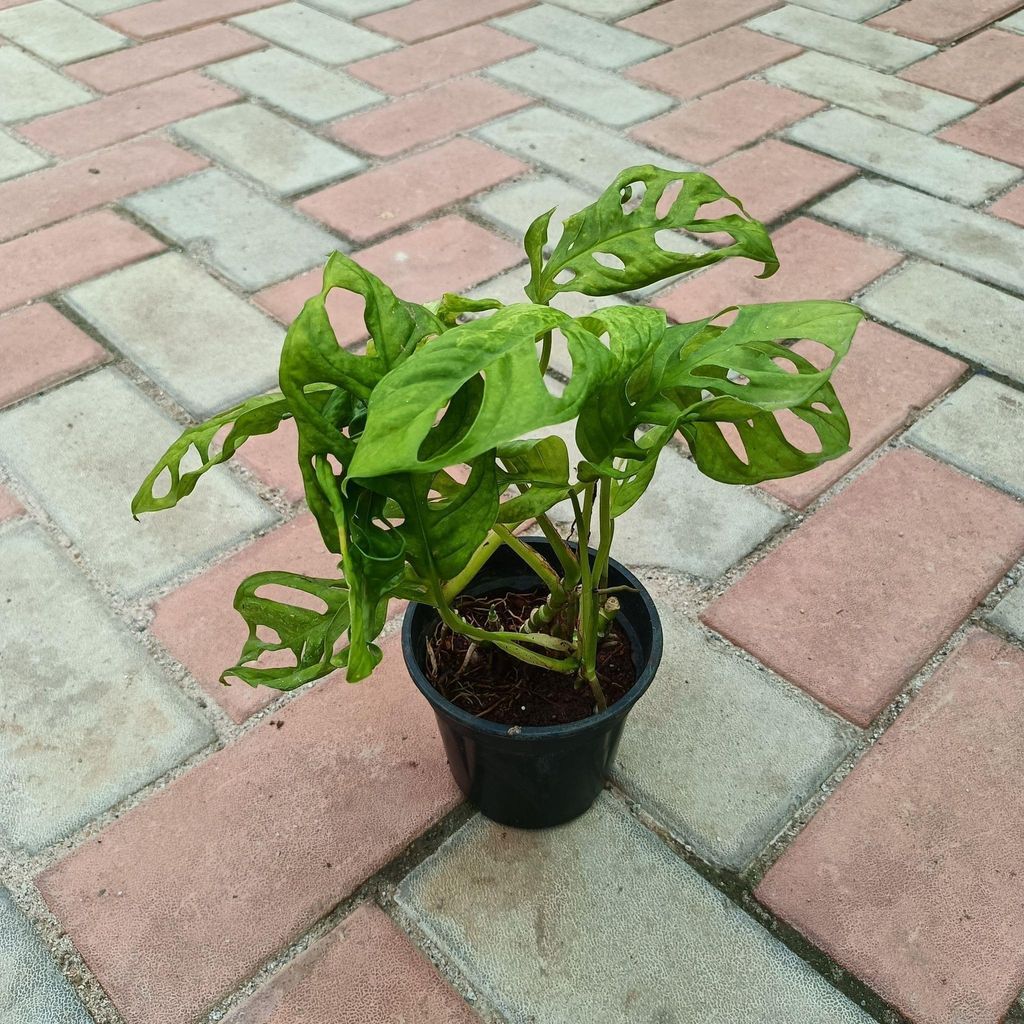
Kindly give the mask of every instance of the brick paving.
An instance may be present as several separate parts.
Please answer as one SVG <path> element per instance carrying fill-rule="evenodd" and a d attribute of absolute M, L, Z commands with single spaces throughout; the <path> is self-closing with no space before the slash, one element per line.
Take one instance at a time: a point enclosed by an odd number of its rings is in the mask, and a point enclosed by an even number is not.
<path fill-rule="evenodd" d="M 0 0 L 0 674 L 0 1019 L 6 1024 L 313 1024 L 317 1022 L 800 1024 L 986 1024 L 1024 1020 L 1024 871 L 1020 775 L 1024 680 L 1024 7 L 1018 0 L 550 0 Z M 704 317 L 729 304 L 820 297 L 855 300 L 869 315 L 835 381 L 853 424 L 852 452 L 804 477 L 738 490 L 702 478 L 681 448 L 667 452 L 647 500 L 620 521 L 616 553 L 648 581 L 663 610 L 667 654 L 658 682 L 632 716 L 608 790 L 587 817 L 546 835 L 500 829 L 459 804 L 428 709 L 404 674 L 393 618 L 380 674 L 356 688 L 334 678 L 288 695 L 217 682 L 245 631 L 229 604 L 237 580 L 258 567 L 329 573 L 294 469 L 295 430 L 257 439 L 178 511 L 133 524 L 127 505 L 138 481 L 179 428 L 274 382 L 278 345 L 332 249 L 350 252 L 409 299 L 428 302 L 445 289 L 512 300 L 528 219 L 555 205 L 561 218 L 593 197 L 623 165 L 645 162 L 708 169 L 771 226 L 783 269 L 767 282 L 728 262 L 644 295 L 676 321 Z M 342 343 L 361 343 L 360 302 L 333 292 L 328 308 Z M 606 302 L 566 297 L 573 314 Z"/>

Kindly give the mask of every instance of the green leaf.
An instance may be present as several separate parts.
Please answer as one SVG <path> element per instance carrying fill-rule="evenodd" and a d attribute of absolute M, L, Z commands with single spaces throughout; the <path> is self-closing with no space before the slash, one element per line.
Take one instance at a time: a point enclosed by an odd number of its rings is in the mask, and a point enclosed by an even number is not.
<path fill-rule="evenodd" d="M 446 292 L 438 305 L 436 313 L 438 319 L 447 327 L 453 327 L 457 325 L 459 317 L 465 313 L 489 311 L 501 308 L 504 304 L 500 300 L 489 298 L 473 299 Z"/>
<path fill-rule="evenodd" d="M 502 308 L 489 317 L 453 327 L 382 378 L 370 399 L 365 429 L 349 469 L 352 477 L 367 478 L 403 472 L 424 473 L 468 461 L 498 445 L 544 427 L 573 418 L 610 369 L 611 361 L 606 347 L 565 313 L 548 307 L 520 304 Z M 450 446 L 438 450 L 427 441 L 440 413 L 471 379 L 483 375 L 483 389 L 475 417 Z M 566 337 L 573 362 L 573 377 L 561 395 L 553 395 L 547 387 L 537 361 L 536 342 L 545 332 L 559 328 Z"/>
<path fill-rule="evenodd" d="M 570 471 L 568 450 L 562 438 L 552 435 L 544 437 L 520 440 L 506 443 L 497 449 L 497 456 L 503 468 L 500 477 L 502 490 L 514 485 L 522 493 L 501 503 L 498 514 L 498 521 L 504 524 L 517 524 L 545 512 L 567 497 Z"/>
<path fill-rule="evenodd" d="M 347 663 L 347 680 L 354 683 L 370 675 L 383 656 L 374 641 L 385 624 L 388 600 L 403 578 L 405 565 L 405 544 L 400 532 L 382 520 L 386 497 L 349 482 L 343 493 L 340 482 L 327 461 L 318 456 L 316 470 L 321 490 L 327 498 L 336 521 L 341 547 L 343 573 L 348 584 L 349 612 L 349 649 Z"/>
<path fill-rule="evenodd" d="M 711 325 L 698 332 L 682 350 L 678 362 L 668 367 L 662 381 L 664 397 L 680 411 L 676 420 L 698 467 L 707 475 L 724 482 L 748 484 L 799 474 L 845 453 L 849 449 L 850 426 L 829 379 L 836 364 L 846 353 L 863 313 L 848 302 L 787 302 L 740 308 L 735 321 L 725 329 Z M 776 414 L 786 409 L 813 430 L 816 441 L 809 451 L 789 441 Z M 778 341 L 808 339 L 826 346 L 834 355 L 824 370 Z M 720 425 L 733 424 L 742 448 L 736 452 Z M 660 411 L 652 405 L 648 410 L 656 419 Z"/>
<path fill-rule="evenodd" d="M 171 445 L 144 480 L 133 499 L 131 507 L 133 515 L 171 508 L 192 492 L 202 476 L 215 466 L 227 461 L 252 436 L 273 433 L 282 421 L 292 416 L 289 403 L 281 393 L 254 396 L 198 425 L 189 428 Z M 321 406 L 327 398 L 331 387 L 323 385 L 309 389 L 305 399 L 314 407 Z M 165 471 L 170 475 L 169 491 L 161 497 L 154 496 L 154 486 Z M 194 452 L 201 462 L 198 468 L 182 472 L 181 465 Z M 231 425 L 218 452 L 211 454 L 211 446 L 218 433 Z"/>
<path fill-rule="evenodd" d="M 249 634 L 236 665 L 222 673 L 221 680 L 233 675 L 252 686 L 266 685 L 279 690 L 290 690 L 330 673 L 347 662 L 347 648 L 336 652 L 335 647 L 349 625 L 349 594 L 345 580 L 316 578 L 283 571 L 265 571 L 250 576 L 238 586 L 233 605 L 248 625 Z M 257 590 L 271 584 L 317 598 L 327 606 L 323 612 L 259 595 Z M 296 662 L 291 666 L 261 667 L 254 665 L 265 653 L 290 650 Z M 262 639 L 258 633 L 272 630 L 276 636 L 275 640 Z"/>
<path fill-rule="evenodd" d="M 295 418 L 299 435 L 299 466 L 303 477 L 306 499 L 328 549 L 339 554 L 341 541 L 329 498 L 322 489 L 315 468 L 316 457 L 331 455 L 346 469 L 355 452 L 355 438 L 365 413 L 365 403 L 375 386 L 393 367 L 408 359 L 427 338 L 444 331 L 444 325 L 423 306 L 401 300 L 379 279 L 339 252 L 332 255 L 324 270 L 322 292 L 308 300 L 286 335 L 280 366 L 280 383 Z M 365 301 L 364 320 L 372 340 L 363 356 L 340 347 L 328 316 L 325 300 L 335 287 L 361 294 Z M 307 399 L 310 385 L 332 385 L 338 392 L 325 407 Z"/>
<path fill-rule="evenodd" d="M 739 200 L 729 194 L 709 175 L 693 172 L 674 172 L 646 165 L 626 168 L 596 202 L 565 220 L 562 234 L 546 264 L 542 258 L 551 212 L 537 219 L 527 233 L 526 248 L 531 263 L 531 279 L 526 291 L 531 300 L 542 304 L 561 292 L 581 292 L 588 295 L 610 295 L 638 288 L 733 257 L 745 257 L 764 264 L 760 277 L 768 277 L 778 269 L 778 260 L 763 224 L 746 216 Z M 733 240 L 731 245 L 696 253 L 679 253 L 660 247 L 657 232 L 682 230 L 694 233 L 727 233 Z M 697 219 L 699 207 L 721 200 L 733 203 L 741 212 L 710 219 Z M 681 189 L 663 216 L 658 215 L 657 208 L 669 186 L 680 181 Z M 644 190 L 638 206 L 629 212 L 625 208 L 639 187 Z M 570 279 L 559 284 L 556 278 L 569 273 Z"/>
<path fill-rule="evenodd" d="M 497 519 L 498 505 L 498 481 L 493 451 L 473 459 L 467 482 L 460 485 L 448 478 L 444 486 L 434 473 L 401 474 L 370 480 L 369 484 L 396 499 L 404 514 L 404 522 L 395 528 L 406 543 L 406 558 L 420 577 L 427 578 L 435 574 L 445 581 L 457 576 L 486 537 Z M 442 496 L 431 498 L 431 491 L 440 490 Z"/>
<path fill-rule="evenodd" d="M 630 395 L 630 381 L 635 371 L 650 361 L 662 341 L 667 329 L 666 315 L 660 309 L 621 306 L 603 308 L 579 320 L 592 333 L 599 336 L 607 333 L 613 366 L 605 381 L 581 410 L 576 426 L 576 440 L 582 454 L 599 472 L 612 473 L 611 458 L 632 458 L 640 454 L 633 436 L 641 423 Z"/>

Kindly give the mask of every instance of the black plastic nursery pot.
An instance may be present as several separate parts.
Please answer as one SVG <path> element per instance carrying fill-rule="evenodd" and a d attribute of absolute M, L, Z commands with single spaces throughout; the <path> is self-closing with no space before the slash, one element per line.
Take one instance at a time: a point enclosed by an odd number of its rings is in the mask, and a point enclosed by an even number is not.
<path fill-rule="evenodd" d="M 661 623 L 650 595 L 633 574 L 612 558 L 609 569 L 609 585 L 633 588 L 618 594 L 621 607 L 617 620 L 630 639 L 637 678 L 631 689 L 605 712 L 565 725 L 511 727 L 474 716 L 444 698 L 428 679 L 424 669 L 426 640 L 438 625 L 438 613 L 428 606 L 411 602 L 404 616 L 402 640 L 404 658 L 412 679 L 434 709 L 452 774 L 463 793 L 486 816 L 499 823 L 525 829 L 547 828 L 569 821 L 589 809 L 601 791 L 605 777 L 612 764 L 628 713 L 652 683 L 661 660 L 663 641 Z M 538 586 L 539 580 L 526 563 L 507 546 L 496 552 L 466 592 L 472 595 L 530 590 Z M 555 564 L 552 548 L 545 539 L 523 539 Z"/>

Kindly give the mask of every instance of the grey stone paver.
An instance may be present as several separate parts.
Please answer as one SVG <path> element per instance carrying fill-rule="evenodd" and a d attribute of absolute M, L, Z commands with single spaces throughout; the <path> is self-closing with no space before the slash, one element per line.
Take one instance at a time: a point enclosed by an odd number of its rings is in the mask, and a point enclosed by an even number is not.
<path fill-rule="evenodd" d="M 658 467 L 643 499 L 615 521 L 615 556 L 626 565 L 661 567 L 704 580 L 715 579 L 786 523 L 785 517 L 757 498 L 753 492 L 715 481 L 699 472 L 693 462 L 667 447 L 659 458 Z M 573 439 L 575 423 L 561 424 L 542 433 L 555 433 L 566 441 L 573 471 L 582 457 Z M 549 512 L 555 522 L 570 523 L 572 510 L 566 501 Z M 553 368 L 566 373 L 568 359 L 553 361 Z"/>
<path fill-rule="evenodd" d="M 659 166 L 666 164 L 666 157 L 649 148 L 633 142 L 606 128 L 585 124 L 564 113 L 542 107 L 535 107 L 518 112 L 477 130 L 475 134 L 484 140 L 525 160 L 537 162 L 558 173 L 564 174 L 591 188 L 603 191 L 624 167 L 649 163 Z M 684 169 L 688 166 L 672 159 L 671 166 Z"/>
<path fill-rule="evenodd" d="M 988 620 L 1019 639 L 1024 640 L 1024 584 L 1019 583 L 1000 601 L 989 615 Z"/>
<path fill-rule="evenodd" d="M 233 18 L 233 23 L 271 41 L 329 65 L 343 65 L 396 48 L 399 44 L 384 36 L 351 24 L 299 3 L 286 3 Z"/>
<path fill-rule="evenodd" d="M 822 111 L 792 127 L 784 134 L 790 139 L 853 164 L 945 199 L 967 205 L 976 205 L 1004 190 L 1024 174 L 1021 169 L 905 128 L 887 123 L 852 110 L 839 108 Z"/>
<path fill-rule="evenodd" d="M 0 47 L 0 80 L 4 86 L 0 91 L 0 121 L 10 123 L 32 118 L 87 102 L 93 98 L 89 91 L 12 46 Z"/>
<path fill-rule="evenodd" d="M 815 205 L 811 212 L 822 218 L 862 234 L 884 239 L 902 249 L 1019 293 L 1024 293 L 1024 229 L 1003 220 L 957 206 L 900 185 L 874 180 L 859 179 Z"/>
<path fill-rule="evenodd" d="M 502 30 L 539 45 L 568 55 L 579 61 L 604 69 L 618 69 L 650 58 L 667 51 L 668 45 L 624 29 L 605 24 L 575 12 L 547 4 L 539 4 L 519 12 L 495 19 L 490 23 Z M 590 13 L 589 5 L 583 9 L 584 14 Z"/>
<path fill-rule="evenodd" d="M 592 17 L 615 21 L 636 13 L 654 5 L 653 0 L 550 0 L 556 5 L 586 14 Z"/>
<path fill-rule="evenodd" d="M 284 118 L 253 104 L 243 104 L 211 110 L 174 125 L 175 133 L 219 162 L 261 183 L 279 195 L 286 196 L 314 188 L 358 172 L 366 166 L 364 161 L 344 148 L 313 135 Z"/>
<path fill-rule="evenodd" d="M 303 0 L 308 6 L 316 8 L 333 15 L 349 19 L 359 18 L 404 5 L 409 0 Z"/>
<path fill-rule="evenodd" d="M 664 112 L 677 102 L 667 95 L 635 85 L 616 74 L 586 66 L 565 56 L 538 49 L 490 67 L 487 72 L 490 76 L 516 89 L 546 100 L 554 106 L 563 107 L 612 127 L 626 127 Z"/>
<path fill-rule="evenodd" d="M 177 510 L 131 520 L 130 499 L 151 468 L 182 429 L 112 367 L 87 376 L 0 414 L 0 458 L 83 554 L 85 561 L 113 588 L 132 597 L 200 564 L 275 520 L 274 513 L 225 471 L 210 473 Z"/>
<path fill-rule="evenodd" d="M 550 1024 L 668 1022 L 672 1024 L 870 1024 L 870 1018 L 712 886 L 627 813 L 613 798 L 604 794 L 593 810 L 566 826 L 539 833 L 502 828 L 477 816 L 400 884 L 397 902 L 504 1013 L 510 1024 Z"/>
<path fill-rule="evenodd" d="M 0 975 L 0 1021 L 4 1024 L 93 1024 L 92 1019 L 29 921 L 15 905 L 7 892 L 0 888 L 0 962 L 4 965 Z"/>
<path fill-rule="evenodd" d="M 748 28 L 821 52 L 827 53 L 886 72 L 894 72 L 937 51 L 935 46 L 890 33 L 825 13 L 791 5 L 787 5 L 746 22 Z"/>
<path fill-rule="evenodd" d="M 5 132 L 0 131 L 0 181 L 7 180 L 46 166 L 48 161 L 25 144 L 18 142 Z"/>
<path fill-rule="evenodd" d="M 788 61 L 765 70 L 762 74 L 767 81 L 924 133 L 930 132 L 973 111 L 975 104 L 826 54 L 807 52 Z"/>
<path fill-rule="evenodd" d="M 65 554 L 56 549 L 36 525 L 27 524 L 0 533 L 0 575 L 13 599 L 0 604 L 0 663 L 7 665 L 0 705 L 4 720 L 17 726 L 0 732 L 0 834 L 14 846 L 34 850 L 66 835 L 215 739 L 212 728 L 160 672 L 146 651 L 110 615 L 103 597 L 93 589 Z"/>
<path fill-rule="evenodd" d="M 323 122 L 361 110 L 384 100 L 383 94 L 339 71 L 328 70 L 304 57 L 276 47 L 270 48 L 207 67 L 206 73 L 233 87 L 265 101 L 292 116 L 311 123 Z"/>
<path fill-rule="evenodd" d="M 127 208 L 245 289 L 256 290 L 323 263 L 332 250 L 348 250 L 342 241 L 232 179 L 223 171 L 213 168 L 142 193 L 124 201 Z"/>
<path fill-rule="evenodd" d="M 997 23 L 996 27 L 1024 34 L 1024 11 L 1021 11 Z"/>
<path fill-rule="evenodd" d="M 700 627 L 673 609 L 670 591 L 653 586 L 665 634 L 663 662 L 653 686 L 632 711 L 621 742 L 614 777 L 621 786 L 707 861 L 740 871 L 773 839 L 851 748 L 857 732 L 789 686 L 707 638 Z"/>
<path fill-rule="evenodd" d="M 1020 326 L 1024 321 L 1024 301 L 941 267 L 926 263 L 905 265 L 896 274 L 874 285 L 857 301 L 867 312 L 898 329 L 921 337 L 938 346 L 980 363 L 995 371 L 1024 382 L 1024 350 L 1020 343 Z"/>
<path fill-rule="evenodd" d="M 82 60 L 115 50 L 128 45 L 129 38 L 56 0 L 35 0 L 30 3 L 0 11 L 0 34 L 47 61 L 60 65 Z"/>
<path fill-rule="evenodd" d="M 193 415 L 202 420 L 250 395 L 275 388 L 284 330 L 182 255 L 168 252 L 74 288 L 64 296 L 70 305 L 113 345 L 131 359 Z"/>
<path fill-rule="evenodd" d="M 919 447 L 987 482 L 1024 498 L 1024 460 L 1020 445 L 1024 437 L 1024 393 L 985 377 L 976 375 L 909 430 L 908 439 Z"/>
<path fill-rule="evenodd" d="M 790 0 L 798 6 L 848 19 L 854 21 L 863 21 L 882 13 L 897 5 L 901 0 Z"/>
<path fill-rule="evenodd" d="M 556 211 L 549 224 L 549 244 L 554 245 L 561 233 L 561 222 L 570 215 L 593 203 L 599 193 L 595 190 L 584 190 L 553 174 L 542 174 L 498 187 L 473 201 L 471 207 L 477 214 L 508 233 L 516 240 L 523 239 L 528 228 L 538 214 L 555 207 Z"/>

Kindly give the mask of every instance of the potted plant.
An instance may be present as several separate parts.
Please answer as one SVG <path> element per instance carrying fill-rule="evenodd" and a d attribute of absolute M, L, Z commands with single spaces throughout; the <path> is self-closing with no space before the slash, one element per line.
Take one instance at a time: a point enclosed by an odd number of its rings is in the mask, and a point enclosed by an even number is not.
<path fill-rule="evenodd" d="M 650 685 L 662 654 L 657 610 L 639 581 L 611 557 L 615 520 L 643 496 L 661 453 L 679 433 L 698 469 L 719 481 L 743 485 L 804 472 L 848 450 L 849 424 L 828 378 L 846 351 L 862 313 L 847 302 L 806 301 L 736 307 L 692 323 L 669 325 L 662 310 L 615 304 L 576 319 L 550 305 L 564 291 L 604 297 L 635 289 L 736 256 L 759 262 L 766 278 L 779 268 L 767 231 L 709 176 L 643 165 L 624 170 L 594 204 L 569 217 L 555 246 L 547 248 L 550 211 L 535 219 L 524 239 L 531 273 L 521 305 L 447 294 L 427 306 L 399 299 L 384 283 L 339 252 L 327 261 L 321 292 L 309 299 L 287 333 L 280 362 L 280 392 L 252 398 L 183 433 L 152 470 L 132 502 L 133 514 L 170 508 L 191 492 L 205 472 L 230 458 L 249 437 L 273 432 L 285 418 L 295 419 L 306 499 L 327 548 L 339 556 L 339 578 L 312 578 L 277 570 L 257 573 L 240 584 L 234 603 L 250 630 L 238 662 L 221 676 L 287 691 L 341 669 L 351 683 L 369 676 L 383 656 L 377 644 L 391 599 L 409 601 L 401 640 L 409 672 L 435 710 L 451 767 L 460 787 L 487 815 L 511 826 L 542 827 L 565 821 L 588 808 L 600 790 L 628 711 Z M 339 346 L 324 305 L 334 287 L 362 295 L 369 341 L 362 355 Z M 662 247 L 660 232 L 725 235 L 729 243 L 687 254 Z M 572 369 L 562 389 L 544 376 L 557 336 L 567 347 Z M 809 452 L 786 438 L 779 413 L 804 421 L 818 438 Z M 783 343 L 806 338 L 828 348 L 832 360 L 822 369 Z M 582 460 L 572 467 L 565 441 L 546 429 L 572 420 Z M 572 509 L 573 527 L 564 537 L 548 513 L 562 502 Z M 699 208 L 721 200 L 736 211 L 699 220 Z M 260 593 L 270 584 L 296 593 L 294 605 Z M 290 651 L 290 666 L 262 664 L 263 655 Z M 169 476 L 170 487 L 157 497 L 156 481 Z M 532 522 L 539 537 L 519 535 Z"/>

